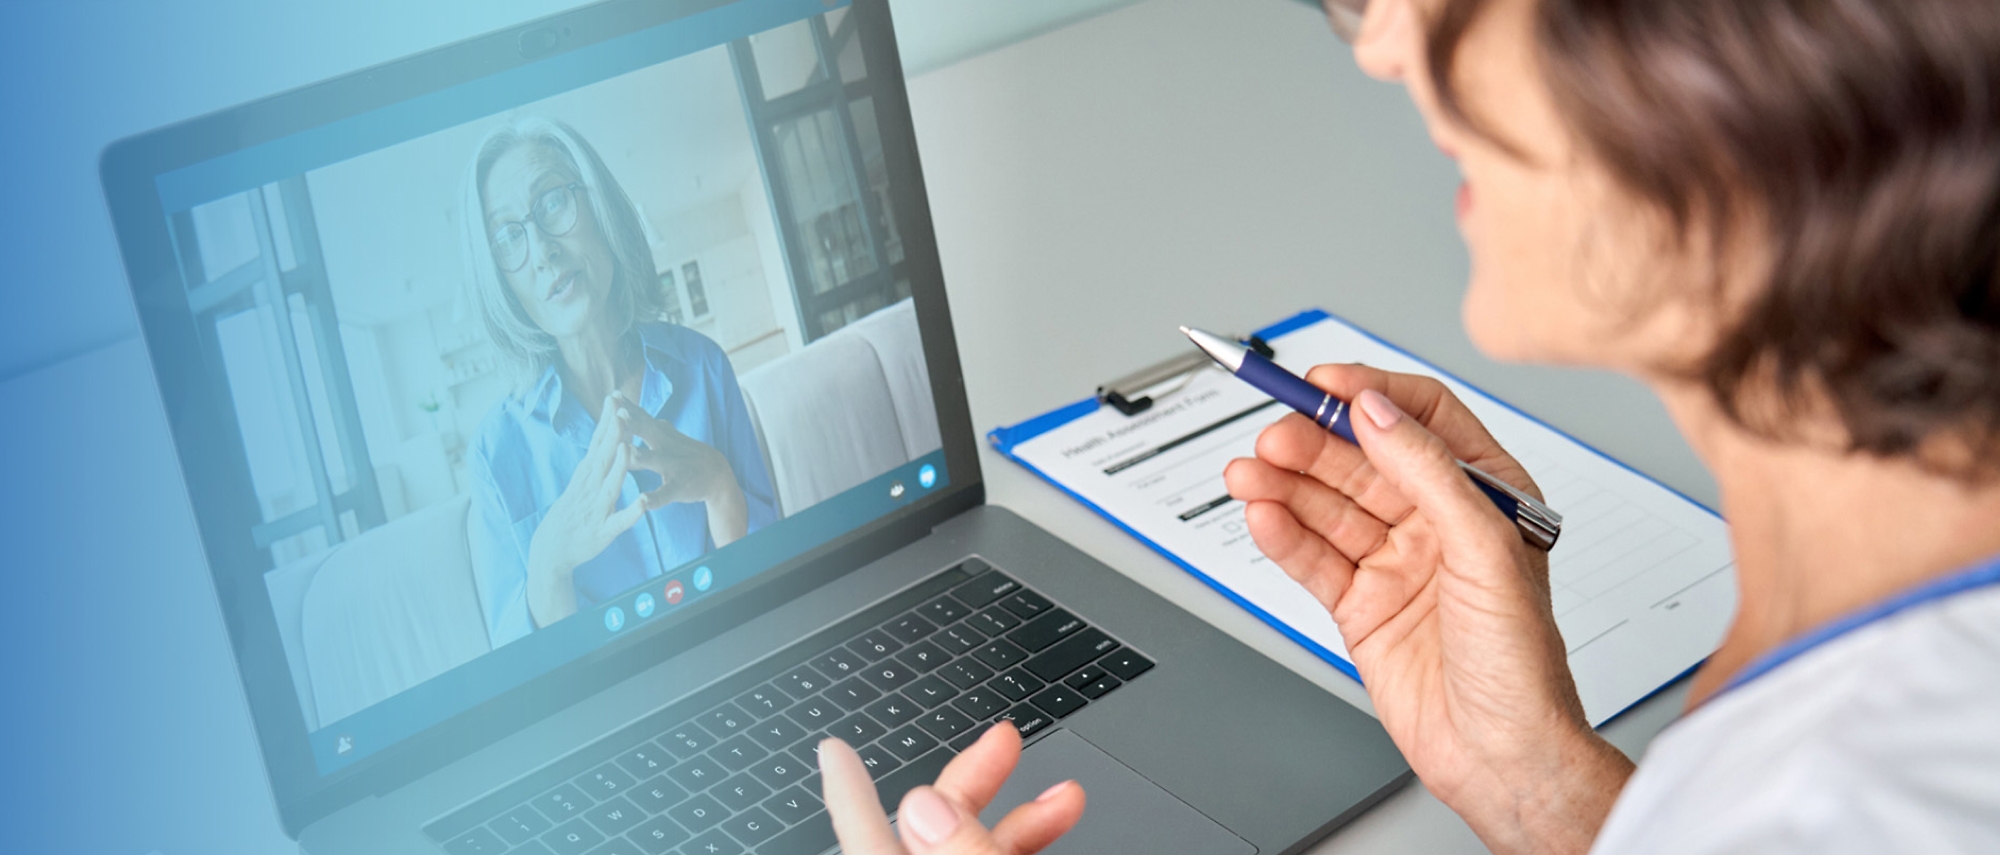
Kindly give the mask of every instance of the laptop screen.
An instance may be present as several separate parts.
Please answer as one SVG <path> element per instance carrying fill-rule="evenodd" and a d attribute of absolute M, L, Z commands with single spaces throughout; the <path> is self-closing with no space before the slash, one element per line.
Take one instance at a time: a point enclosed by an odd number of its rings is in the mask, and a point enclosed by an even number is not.
<path fill-rule="evenodd" d="M 884 58 L 869 56 L 847 4 L 824 0 L 750 0 L 728 4 L 166 171 L 155 182 L 181 284 L 173 311 L 190 324 L 200 355 L 160 370 L 190 378 L 218 414 L 199 438 L 176 426 L 208 552 L 221 586 L 261 585 L 282 655 L 319 775 L 331 774 L 571 662 L 654 631 L 773 568 L 940 491 L 949 480 L 902 231 L 875 103 Z"/>

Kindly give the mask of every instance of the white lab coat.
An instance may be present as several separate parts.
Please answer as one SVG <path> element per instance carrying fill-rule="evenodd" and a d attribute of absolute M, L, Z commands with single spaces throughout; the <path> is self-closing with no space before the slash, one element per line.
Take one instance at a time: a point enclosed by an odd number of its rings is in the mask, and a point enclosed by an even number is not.
<path fill-rule="evenodd" d="M 1706 703 L 1662 733 L 1649 748 L 1607 820 L 1591 852 L 1690 855 L 1813 853 L 2000 853 L 2000 585 L 1987 584 L 1921 603 L 1833 637 Z"/>

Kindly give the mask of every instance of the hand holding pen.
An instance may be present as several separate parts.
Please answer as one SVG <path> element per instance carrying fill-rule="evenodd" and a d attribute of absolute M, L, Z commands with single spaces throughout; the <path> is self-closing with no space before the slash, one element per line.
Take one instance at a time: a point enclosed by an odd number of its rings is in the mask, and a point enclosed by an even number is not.
<path fill-rule="evenodd" d="M 1307 374 L 1312 386 L 1350 404 L 1352 443 L 1299 414 L 1288 415 L 1265 429 L 1256 442 L 1256 457 L 1232 461 L 1224 473 L 1230 495 L 1245 502 L 1245 522 L 1259 549 L 1329 611 L 1380 719 L 1426 785 L 1453 807 L 1477 813 L 1481 803 L 1460 798 L 1498 781 L 1532 782 L 1558 778 L 1563 767 L 1630 769 L 1630 763 L 1592 734 L 1566 664 L 1566 647 L 1552 610 L 1548 553 L 1532 546 L 1460 468 L 1461 459 L 1531 497 L 1538 495 L 1534 482 L 1449 389 L 1433 378 L 1353 365 L 1322 365 Z M 1523 745 L 1537 747 L 1524 759 Z"/>

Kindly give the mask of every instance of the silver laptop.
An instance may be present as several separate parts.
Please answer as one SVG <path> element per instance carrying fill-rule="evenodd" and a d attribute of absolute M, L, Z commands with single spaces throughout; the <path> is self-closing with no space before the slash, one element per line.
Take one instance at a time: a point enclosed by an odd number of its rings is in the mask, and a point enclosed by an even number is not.
<path fill-rule="evenodd" d="M 1003 509 L 986 504 L 888 8 L 884 0 L 613 0 L 124 140 L 103 155 L 102 176 L 283 825 L 309 852 L 576 855 L 819 853 L 834 847 L 812 749 L 827 734 L 858 746 L 889 809 L 995 721 L 1011 720 L 1031 743 L 996 812 L 1070 777 L 1090 792 L 1085 820 L 1051 851 L 1291 852 L 1304 847 L 1410 778 L 1377 722 Z"/>

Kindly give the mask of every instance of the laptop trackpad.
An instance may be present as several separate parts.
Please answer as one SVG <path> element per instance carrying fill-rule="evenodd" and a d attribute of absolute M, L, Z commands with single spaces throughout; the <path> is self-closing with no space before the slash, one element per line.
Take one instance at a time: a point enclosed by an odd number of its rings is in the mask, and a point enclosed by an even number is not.
<path fill-rule="evenodd" d="M 981 818 L 990 826 L 1009 811 L 1062 780 L 1077 779 L 1088 795 L 1085 813 L 1076 827 L 1042 852 L 1048 855 L 1117 852 L 1172 852 L 1190 855 L 1254 855 L 1256 848 L 1067 729 L 1057 731 L 1025 749 L 1018 767 Z"/>

